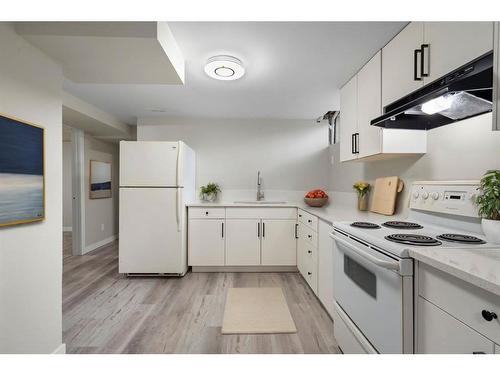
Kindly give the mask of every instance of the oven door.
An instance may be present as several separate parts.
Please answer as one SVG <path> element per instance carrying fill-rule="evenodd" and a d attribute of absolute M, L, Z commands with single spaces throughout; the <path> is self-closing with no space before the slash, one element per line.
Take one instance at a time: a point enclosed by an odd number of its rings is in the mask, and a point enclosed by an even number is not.
<path fill-rule="evenodd" d="M 334 264 L 334 298 L 345 314 L 379 353 L 403 353 L 403 277 L 399 274 L 400 262 L 393 258 L 337 232 L 333 232 L 331 236 L 334 240 L 333 252 Z"/>

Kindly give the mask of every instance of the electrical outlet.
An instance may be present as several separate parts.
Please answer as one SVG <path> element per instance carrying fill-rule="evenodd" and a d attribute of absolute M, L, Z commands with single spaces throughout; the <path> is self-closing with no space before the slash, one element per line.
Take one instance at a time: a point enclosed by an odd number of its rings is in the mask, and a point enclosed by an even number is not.
<path fill-rule="evenodd" d="M 104 231 L 104 224 L 101 224 L 101 231 Z"/>

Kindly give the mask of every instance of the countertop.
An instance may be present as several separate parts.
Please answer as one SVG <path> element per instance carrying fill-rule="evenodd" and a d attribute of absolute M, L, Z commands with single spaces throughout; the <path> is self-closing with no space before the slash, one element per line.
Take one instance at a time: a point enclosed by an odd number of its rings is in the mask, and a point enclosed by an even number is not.
<path fill-rule="evenodd" d="M 481 288 L 500 296 L 500 246 L 489 249 L 485 248 L 469 250 L 465 249 L 425 248 L 414 248 L 409 251 L 411 257 Z M 401 215 L 387 216 L 367 211 L 363 212 L 358 210 L 353 202 L 336 204 L 331 203 L 327 206 L 320 208 L 310 207 L 301 202 L 288 202 L 284 204 L 245 204 L 230 202 L 218 202 L 212 203 L 194 202 L 187 205 L 189 207 L 296 207 L 306 211 L 316 216 L 320 219 L 330 224 L 341 221 L 378 221 L 400 219 L 405 217 Z"/>
<path fill-rule="evenodd" d="M 316 216 L 320 219 L 330 224 L 332 224 L 337 221 L 367 221 L 372 220 L 376 221 L 385 220 L 392 220 L 401 217 L 397 215 L 389 216 L 382 215 L 368 211 L 359 211 L 355 205 L 337 204 L 331 204 L 320 208 L 307 206 L 305 203 L 299 202 L 288 202 L 284 204 L 269 204 L 261 203 L 257 204 L 247 203 L 221 202 L 208 203 L 206 202 L 193 202 L 186 205 L 189 207 L 264 207 L 269 208 L 290 207 L 299 208 Z"/>
<path fill-rule="evenodd" d="M 410 256 L 415 259 L 472 284 L 500 296 L 500 246 L 493 248 L 484 248 L 471 250 L 463 249 L 457 249 L 416 248 L 409 251 Z"/>

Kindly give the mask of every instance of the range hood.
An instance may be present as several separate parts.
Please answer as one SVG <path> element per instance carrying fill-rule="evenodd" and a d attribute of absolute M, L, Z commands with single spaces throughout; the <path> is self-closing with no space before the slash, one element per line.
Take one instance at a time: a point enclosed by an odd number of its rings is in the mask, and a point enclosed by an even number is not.
<path fill-rule="evenodd" d="M 371 121 L 371 125 L 388 128 L 405 129 L 415 129 L 426 130 L 434 128 L 492 111 L 493 61 L 493 52 L 490 52 L 430 83 L 420 89 L 385 107 L 383 115 Z"/>

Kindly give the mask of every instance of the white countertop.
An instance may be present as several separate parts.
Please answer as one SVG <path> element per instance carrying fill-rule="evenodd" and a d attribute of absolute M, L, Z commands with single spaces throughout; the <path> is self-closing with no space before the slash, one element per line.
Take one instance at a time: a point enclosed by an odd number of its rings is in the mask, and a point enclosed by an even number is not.
<path fill-rule="evenodd" d="M 290 207 L 299 208 L 308 212 L 316 216 L 322 220 L 331 224 L 336 221 L 346 221 L 393 220 L 399 217 L 398 215 L 388 216 L 382 215 L 368 211 L 359 211 L 354 205 L 338 205 L 330 203 L 329 205 L 320 208 L 307 206 L 305 203 L 297 202 L 288 202 L 284 204 L 269 204 L 261 203 L 257 204 L 245 203 L 223 202 L 216 202 L 212 203 L 206 202 L 193 202 L 186 205 L 189 207 L 264 207 L 269 208 Z"/>
<path fill-rule="evenodd" d="M 408 251 L 411 257 L 463 280 L 495 294 L 500 296 L 500 247 L 490 249 L 484 248 L 471 250 L 465 249 L 437 249 L 428 247 L 424 248 L 415 248 Z"/>
<path fill-rule="evenodd" d="M 486 249 L 487 248 L 469 250 L 463 249 L 429 248 L 414 248 L 409 251 L 409 255 L 413 258 L 493 293 L 500 296 L 500 245 L 498 248 Z M 373 221 L 401 219 L 402 215 L 387 216 L 365 211 L 359 211 L 353 201 L 346 203 L 340 200 L 341 204 L 332 203 L 322 208 L 309 207 L 304 202 L 288 202 L 284 204 L 245 204 L 230 202 L 217 202 L 213 203 L 195 202 L 186 205 L 190 207 L 296 207 L 304 210 L 331 224 L 341 221 Z"/>

